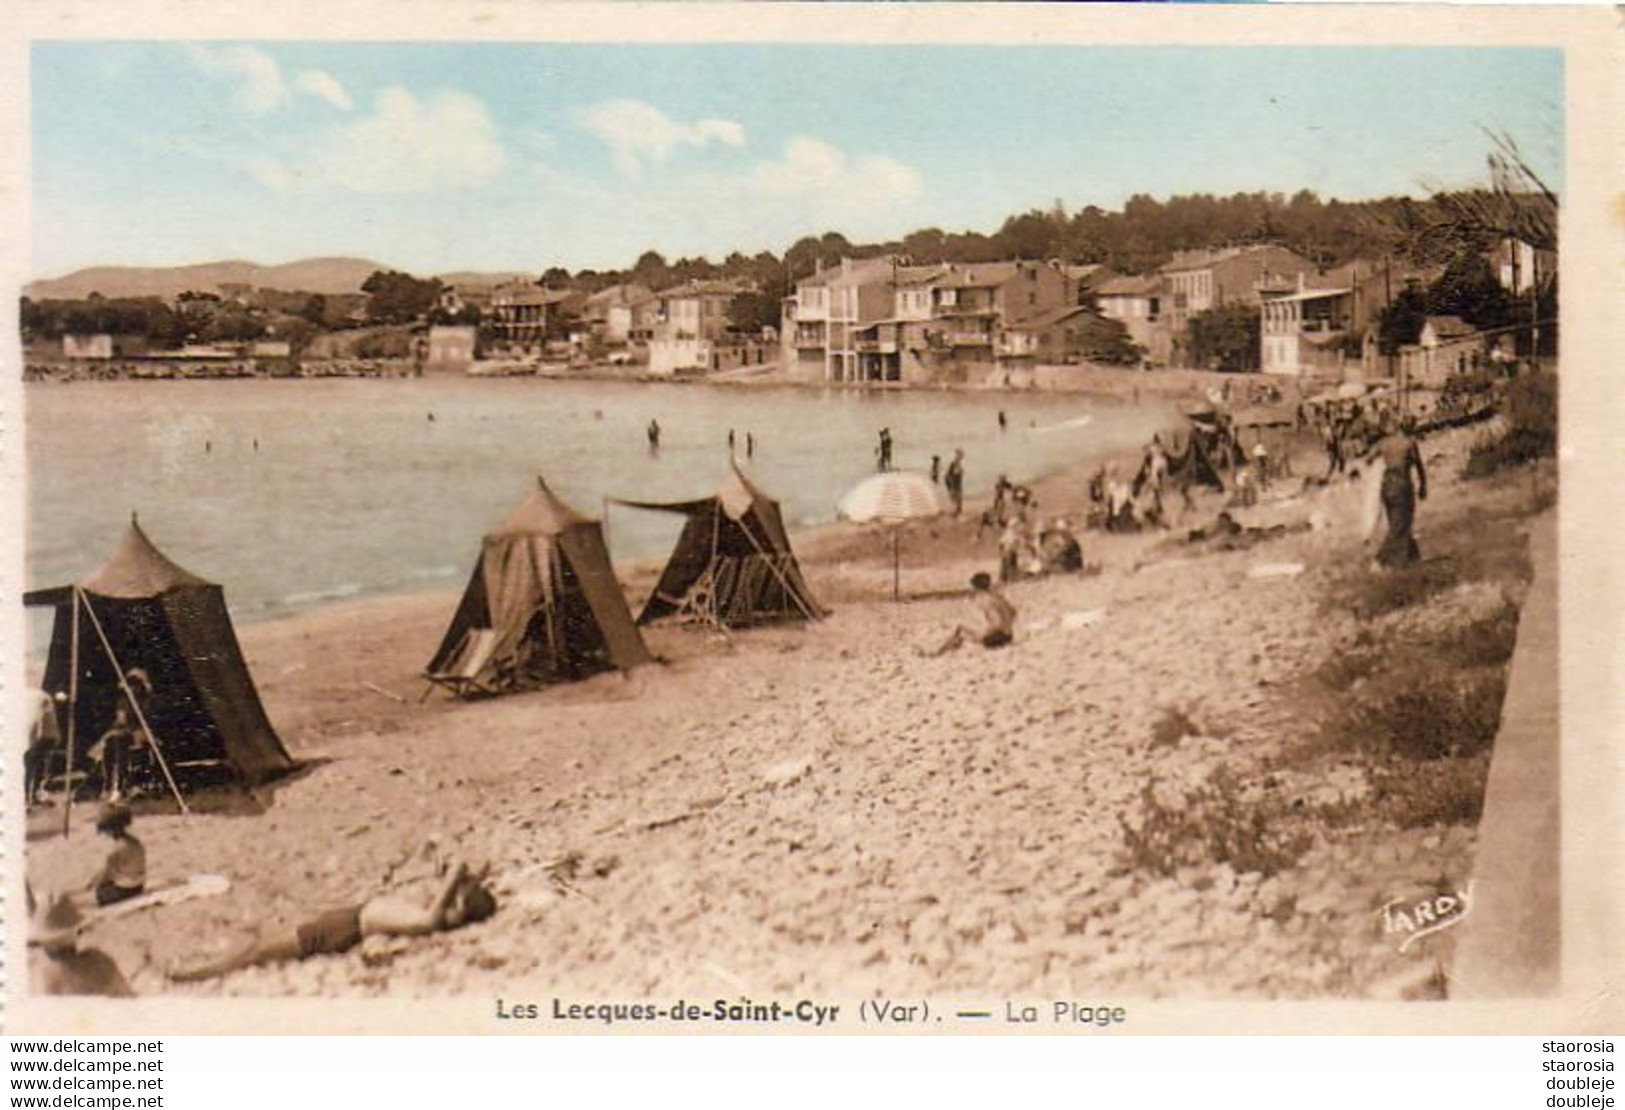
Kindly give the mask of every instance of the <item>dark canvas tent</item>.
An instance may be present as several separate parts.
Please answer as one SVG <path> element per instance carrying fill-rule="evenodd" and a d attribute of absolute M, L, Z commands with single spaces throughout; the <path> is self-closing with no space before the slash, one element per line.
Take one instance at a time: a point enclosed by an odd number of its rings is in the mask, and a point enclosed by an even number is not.
<path fill-rule="evenodd" d="M 624 670 L 651 661 L 613 572 L 600 524 L 580 515 L 556 498 L 539 479 L 536 490 L 494 531 L 484 537 L 480 555 L 462 599 L 425 675 L 459 694 L 491 693 L 552 680 L 575 678 L 614 667 Z"/>
<path fill-rule="evenodd" d="M 620 501 L 632 507 L 685 514 L 687 521 L 661 577 L 637 621 L 643 625 L 672 614 L 685 614 L 725 627 L 778 619 L 816 619 L 825 615 L 807 587 L 794 556 L 778 504 L 750 484 L 734 466 L 718 492 L 712 497 L 691 501 L 667 503 Z"/>
<path fill-rule="evenodd" d="M 182 782 L 226 769 L 239 780 L 255 784 L 296 766 L 270 724 L 241 653 L 220 587 L 190 573 L 157 551 L 133 517 L 128 532 L 105 566 L 82 583 L 25 594 L 26 605 L 54 607 L 55 617 L 43 684 L 46 690 L 70 695 L 63 712 L 72 723 L 73 744 L 82 751 L 108 728 L 125 693 L 122 677 L 136 667 L 147 674 L 151 687 L 136 702 L 164 773 Z"/>

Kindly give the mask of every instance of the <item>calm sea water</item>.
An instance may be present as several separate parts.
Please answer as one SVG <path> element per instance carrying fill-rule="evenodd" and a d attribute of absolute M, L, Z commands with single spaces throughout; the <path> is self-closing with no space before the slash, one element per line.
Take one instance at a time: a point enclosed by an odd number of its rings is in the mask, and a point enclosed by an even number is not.
<path fill-rule="evenodd" d="M 895 466 L 927 469 L 932 455 L 966 451 L 967 493 L 985 492 L 1001 471 L 1020 481 L 1097 454 L 1138 445 L 1165 422 L 1166 412 L 1070 396 L 753 388 L 432 378 L 409 381 L 112 382 L 29 386 L 25 399 L 29 490 L 28 577 L 31 588 L 74 581 L 97 569 L 120 537 L 132 510 L 157 545 L 187 569 L 224 584 L 233 613 L 250 621 L 341 598 L 462 584 L 482 536 L 527 494 L 536 475 L 588 516 L 605 516 L 604 498 L 687 499 L 712 493 L 726 473 L 730 428 L 747 476 L 780 501 L 792 529 L 831 522 L 839 496 L 873 469 L 877 430 L 892 428 Z M 674 543 L 681 521 L 671 516 L 611 506 L 605 519 L 615 559 L 659 558 Z M 651 456 L 644 431 L 652 418 L 662 426 L 661 451 Z M 754 456 L 744 459 L 747 431 L 756 439 Z"/>

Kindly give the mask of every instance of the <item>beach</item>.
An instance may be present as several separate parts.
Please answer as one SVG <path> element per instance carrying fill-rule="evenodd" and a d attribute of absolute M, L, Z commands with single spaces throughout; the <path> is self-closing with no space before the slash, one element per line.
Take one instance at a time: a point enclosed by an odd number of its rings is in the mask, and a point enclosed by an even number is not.
<path fill-rule="evenodd" d="M 424 692 L 421 675 L 458 597 L 448 590 L 336 604 L 238 630 L 269 717 L 305 770 L 260 792 L 263 812 L 138 813 L 154 887 L 215 873 L 231 880 L 230 892 L 106 921 L 90 933 L 145 993 L 419 997 L 511 995 L 525 987 L 593 997 L 827 995 L 1185 998 L 1439 998 L 1446 993 L 1453 931 L 1411 939 L 1394 931 L 1394 909 L 1470 881 L 1477 835 L 1471 806 L 1424 818 L 1393 806 L 1391 767 L 1329 728 L 1386 673 L 1332 674 L 1374 644 L 1420 649 L 1515 613 L 1529 576 L 1523 538 L 1555 475 L 1464 482 L 1457 476 L 1479 428 L 1443 433 L 1424 442 L 1432 494 L 1417 517 L 1425 562 L 1415 598 L 1364 605 L 1383 585 L 1354 526 L 1348 489 L 1279 493 L 1250 515 L 1304 524 L 1233 547 L 1184 540 L 1222 507 L 1210 493 L 1171 531 L 1079 537 L 1098 573 L 1020 580 L 1005 589 L 1019 616 L 1012 646 L 920 656 L 968 614 L 967 578 L 997 565 L 996 536 L 976 537 L 976 513 L 910 526 L 901 539 L 903 602 L 891 602 L 892 547 L 885 533 L 844 524 L 796 534 L 797 555 L 828 619 L 732 632 L 657 626 L 646 635 L 659 664 L 514 696 L 462 703 Z M 430 839 L 492 869 L 501 908 L 491 920 L 432 938 L 368 940 L 357 950 L 179 987 L 164 980 L 167 965 L 228 950 L 270 922 L 292 923 L 375 894 L 387 868 Z M 61 811 L 49 806 L 31 815 L 28 872 L 36 890 L 84 883 L 106 849 L 83 816 L 68 839 L 51 834 Z M 1082 519 L 1088 468 L 1072 467 L 1036 483 L 1042 513 Z M 635 608 L 658 566 L 620 568 Z M 1489 761 L 1476 751 L 1451 753 L 1452 765 Z"/>

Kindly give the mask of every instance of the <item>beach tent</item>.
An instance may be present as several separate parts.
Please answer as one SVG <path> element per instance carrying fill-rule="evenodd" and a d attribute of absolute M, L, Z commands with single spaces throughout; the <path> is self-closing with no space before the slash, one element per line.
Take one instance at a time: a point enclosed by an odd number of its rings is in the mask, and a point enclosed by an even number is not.
<path fill-rule="evenodd" d="M 25 605 L 54 607 L 55 619 L 42 686 L 50 692 L 66 694 L 67 773 L 71 782 L 76 746 L 81 752 L 109 729 L 120 701 L 130 702 L 138 719 L 132 723 L 149 745 L 158 770 L 179 798 L 179 783 L 228 770 L 234 778 L 252 785 L 293 769 L 296 765 L 272 728 L 245 663 L 220 588 L 177 565 L 154 547 L 133 516 L 127 533 L 104 567 L 80 583 L 25 594 Z M 145 673 L 151 689 L 133 693 L 127 675 L 138 669 Z"/>
<path fill-rule="evenodd" d="M 599 523 L 577 513 L 557 498 L 539 478 L 535 489 L 496 530 L 485 536 L 471 578 L 443 639 L 424 676 L 462 696 L 495 693 L 549 681 L 573 679 L 615 667 L 624 671 L 651 660 L 616 580 Z"/>
<path fill-rule="evenodd" d="M 755 488 L 734 465 L 717 494 L 701 500 L 661 503 L 622 500 L 618 503 L 638 508 L 684 514 L 687 521 L 661 577 L 637 621 L 643 625 L 674 613 L 726 627 L 779 619 L 818 619 L 826 614 L 809 591 L 798 566 L 777 503 Z"/>

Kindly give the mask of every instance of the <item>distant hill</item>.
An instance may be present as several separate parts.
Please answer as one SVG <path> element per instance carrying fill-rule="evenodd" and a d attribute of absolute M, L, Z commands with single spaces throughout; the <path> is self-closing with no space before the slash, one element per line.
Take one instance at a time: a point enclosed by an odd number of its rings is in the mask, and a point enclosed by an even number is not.
<path fill-rule="evenodd" d="M 491 272 L 475 272 L 461 271 L 434 275 L 444 284 L 460 288 L 481 287 L 493 287 L 504 282 L 519 281 L 535 282 L 539 275 L 539 271 L 521 272 L 513 271 Z"/>
<path fill-rule="evenodd" d="M 151 296 L 169 298 L 186 291 L 216 292 L 222 283 L 239 283 L 282 291 L 331 294 L 358 293 L 366 279 L 375 271 L 391 268 L 386 265 L 357 257 L 310 258 L 270 267 L 239 259 L 173 267 L 100 266 L 83 269 L 59 278 L 30 282 L 22 292 L 33 299 L 83 299 L 96 292 L 108 298 Z M 466 287 L 491 286 L 512 279 L 535 280 L 536 273 L 503 271 L 499 272 L 459 272 L 437 275 L 445 284 Z"/>
<path fill-rule="evenodd" d="M 263 266 L 252 262 L 236 260 L 172 267 L 91 267 L 59 278 L 35 281 L 26 286 L 23 293 L 36 300 L 52 298 L 81 299 L 95 292 L 107 297 L 171 296 L 190 290 L 215 293 L 222 283 L 244 283 L 256 288 L 319 293 L 357 293 L 367 277 L 384 266 L 366 259 L 340 257 L 307 259 L 276 266 Z"/>

